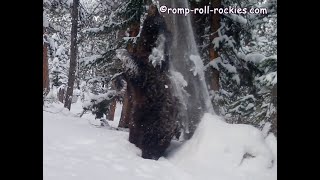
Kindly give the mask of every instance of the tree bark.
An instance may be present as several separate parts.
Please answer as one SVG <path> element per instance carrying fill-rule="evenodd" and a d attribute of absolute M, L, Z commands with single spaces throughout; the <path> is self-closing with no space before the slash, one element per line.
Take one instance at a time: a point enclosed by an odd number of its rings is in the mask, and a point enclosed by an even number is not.
<path fill-rule="evenodd" d="M 69 109 L 70 111 L 71 107 L 73 93 L 73 89 L 75 78 L 76 69 L 77 63 L 77 36 L 78 16 L 78 12 L 79 0 L 73 0 L 72 11 L 72 19 L 71 38 L 70 57 L 70 63 L 68 79 L 68 83 L 67 90 L 66 94 L 64 107 Z"/>
<path fill-rule="evenodd" d="M 211 41 L 212 43 L 213 39 L 219 36 L 217 31 L 220 27 L 220 18 L 221 18 L 219 13 L 213 14 L 215 13 L 211 13 L 210 22 L 211 20 L 211 28 L 210 43 Z M 211 88 L 215 91 L 218 91 L 220 87 L 219 86 L 219 71 L 215 69 L 212 68 L 212 78 L 210 84 L 211 84 Z M 214 45 L 211 43 L 210 44 L 209 55 L 210 61 L 212 61 L 216 58 L 219 57 L 218 53 L 214 50 Z M 211 0 L 211 9 L 221 7 L 221 0 Z"/>
<path fill-rule="evenodd" d="M 130 90 L 129 85 L 128 86 L 127 91 L 126 91 L 123 104 L 123 108 L 122 109 L 120 121 L 118 127 L 125 128 L 129 128 L 129 126 L 131 115 L 133 103 L 132 102 L 132 94 Z"/>
<path fill-rule="evenodd" d="M 274 113 L 271 117 L 271 125 L 272 123 L 271 129 L 271 133 L 272 131 L 277 138 L 277 113 Z M 274 105 L 276 109 L 277 107 L 277 85 L 276 83 L 272 89 L 272 102 Z"/>
<path fill-rule="evenodd" d="M 60 88 L 58 92 L 58 100 L 62 103 L 64 103 L 65 91 L 65 89 L 64 88 Z"/>
<path fill-rule="evenodd" d="M 132 96 L 132 92 L 130 90 L 130 85 L 127 81 L 127 90 L 125 94 L 122 110 L 119 125 L 117 126 L 124 128 L 128 128 L 129 126 L 131 115 L 132 105 L 133 105 L 132 101 L 134 101 L 134 100 Z M 136 37 L 138 34 L 140 30 L 140 21 L 136 21 L 131 24 L 128 33 L 129 33 L 129 37 Z M 129 53 L 133 53 L 135 51 L 133 42 L 129 42 L 126 49 Z"/>
<path fill-rule="evenodd" d="M 47 95 L 50 89 L 49 84 L 49 80 L 48 63 L 48 49 L 47 44 L 45 41 L 43 44 L 43 89 L 44 95 Z M 43 28 L 43 34 L 45 34 L 45 28 Z"/>
<path fill-rule="evenodd" d="M 112 121 L 114 120 L 114 116 L 116 107 L 116 98 L 114 98 L 110 104 L 108 109 L 109 109 L 107 113 L 108 116 L 107 117 L 108 120 Z M 112 84 L 112 88 L 115 89 L 116 89 L 116 87 L 113 81 Z"/>
<path fill-rule="evenodd" d="M 113 100 L 110 104 L 108 115 L 108 119 L 109 121 L 113 121 L 114 120 L 114 116 L 116 107 L 116 100 Z"/>

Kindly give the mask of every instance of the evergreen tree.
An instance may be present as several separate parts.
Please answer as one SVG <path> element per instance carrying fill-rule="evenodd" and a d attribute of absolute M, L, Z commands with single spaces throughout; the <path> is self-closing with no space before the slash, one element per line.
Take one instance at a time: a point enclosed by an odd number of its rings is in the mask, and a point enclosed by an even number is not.
<path fill-rule="evenodd" d="M 266 1 L 244 1 L 242 2 L 229 0 L 231 1 L 223 1 L 223 7 L 234 6 L 252 8 L 266 8 L 269 14 L 234 14 L 224 15 L 221 20 L 221 28 L 219 32 L 219 37 L 216 37 L 212 42 L 215 48 L 219 53 L 219 58 L 209 65 L 218 70 L 220 74 L 220 82 L 221 90 L 212 92 L 213 100 L 213 104 L 218 108 L 218 114 L 224 115 L 229 122 L 234 123 L 242 123 L 251 124 L 262 129 L 267 122 L 274 122 L 275 119 L 276 109 L 272 101 L 272 88 L 277 84 L 276 31 L 276 1 L 272 0 Z M 271 130 L 276 134 L 276 129 Z"/>

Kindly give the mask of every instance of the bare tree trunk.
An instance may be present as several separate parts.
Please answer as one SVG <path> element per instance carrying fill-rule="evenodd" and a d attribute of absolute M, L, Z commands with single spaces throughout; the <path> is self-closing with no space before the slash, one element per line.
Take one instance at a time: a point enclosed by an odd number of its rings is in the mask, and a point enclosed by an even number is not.
<path fill-rule="evenodd" d="M 50 89 L 49 84 L 49 80 L 48 63 L 48 56 L 47 52 L 48 54 L 47 44 L 45 41 L 43 44 L 43 89 L 44 95 L 47 95 Z M 43 28 L 43 34 L 45 34 L 45 28 Z"/>
<path fill-rule="evenodd" d="M 214 38 L 218 37 L 218 33 L 217 31 L 220 27 L 220 17 L 219 13 L 213 14 L 215 13 L 210 13 L 212 14 L 211 19 L 211 29 L 210 42 L 211 42 L 212 42 Z M 214 91 L 218 91 L 220 87 L 219 86 L 219 71 L 215 69 L 212 68 L 212 72 L 211 87 Z M 217 52 L 214 49 L 214 45 L 211 43 L 210 43 L 210 47 L 209 52 L 210 61 L 212 61 L 219 56 Z M 221 0 L 211 0 L 211 9 L 216 8 L 221 6 Z"/>
<path fill-rule="evenodd" d="M 127 90 L 125 94 L 122 110 L 119 125 L 119 127 L 126 128 L 130 127 L 129 126 L 131 115 L 132 105 L 133 105 L 132 101 L 134 101 L 131 90 L 130 85 L 130 83 L 128 83 L 127 86 Z M 129 36 L 132 37 L 136 37 L 138 34 L 140 30 L 140 22 L 138 21 L 132 23 L 129 30 Z M 127 48 L 128 52 L 133 53 L 134 51 L 134 45 L 131 41 L 129 44 L 128 42 Z"/>
<path fill-rule="evenodd" d="M 114 120 L 114 116 L 116 107 L 116 100 L 114 100 L 110 103 L 108 115 L 108 119 L 109 121 L 113 121 Z"/>
<path fill-rule="evenodd" d="M 271 124 L 272 124 L 271 128 L 271 132 L 273 132 L 276 137 L 277 135 L 277 112 L 271 115 Z M 277 107 L 277 84 L 275 84 L 272 89 L 272 102 L 274 105 L 276 109 Z"/>
<path fill-rule="evenodd" d="M 79 0 L 73 0 L 72 15 L 72 19 L 71 38 L 71 46 L 70 51 L 71 49 L 70 56 L 70 63 L 68 79 L 68 85 L 66 94 L 64 107 L 69 109 L 70 111 L 71 107 L 73 93 L 73 89 L 75 78 L 76 69 L 77 63 L 77 34 L 78 16 L 78 12 Z"/>
<path fill-rule="evenodd" d="M 64 88 L 60 88 L 58 92 L 58 100 L 62 103 L 64 103 L 65 91 L 65 89 Z"/>
<path fill-rule="evenodd" d="M 130 86 L 128 81 L 127 89 L 124 99 L 123 106 L 121 114 L 120 121 L 118 126 L 124 128 L 128 128 L 129 126 L 131 116 L 132 106 L 133 106 L 132 99 L 132 94 Z"/>
<path fill-rule="evenodd" d="M 109 109 L 107 113 L 107 119 L 111 121 L 115 120 L 114 119 L 115 110 L 116 106 L 116 98 L 114 98 L 110 104 L 108 109 Z M 115 83 L 113 80 L 112 84 L 112 88 L 115 89 L 116 89 Z M 103 81 L 103 85 L 104 87 L 104 83 Z"/>

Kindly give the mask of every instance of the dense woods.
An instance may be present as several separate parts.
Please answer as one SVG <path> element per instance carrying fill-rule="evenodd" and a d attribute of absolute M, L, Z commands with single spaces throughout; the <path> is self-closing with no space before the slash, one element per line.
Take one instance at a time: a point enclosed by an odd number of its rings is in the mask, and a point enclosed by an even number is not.
<path fill-rule="evenodd" d="M 43 0 L 43 155 L 44 179 L 67 180 L 108 179 L 137 180 L 145 179 L 160 180 L 164 179 L 191 180 L 211 179 L 228 180 L 254 179 L 259 180 L 277 180 L 277 0 L 87 0 Z"/>
<path fill-rule="evenodd" d="M 129 141 L 142 150 L 142 157 L 156 160 L 163 156 L 172 139 L 183 141 L 191 139 L 205 113 L 209 113 L 221 116 L 228 124 L 246 124 L 251 125 L 267 133 L 277 134 L 277 0 L 178 0 L 174 1 L 128 0 L 43 0 L 43 84 L 44 106 L 56 103 L 63 103 L 65 108 L 71 110 L 76 102 L 82 102 L 82 111 L 79 116 L 90 113 L 105 126 L 108 121 L 115 121 L 116 106 L 122 105 L 118 127 L 129 130 Z M 163 4 L 168 7 L 183 6 L 193 9 L 208 6 L 212 9 L 217 8 L 239 7 L 249 9 L 255 8 L 265 9 L 267 13 L 214 13 L 181 15 L 158 11 Z"/>
<path fill-rule="evenodd" d="M 261 129 L 271 122 L 272 130 L 276 135 L 276 115 L 277 53 L 276 45 L 277 29 L 277 4 L 274 0 L 264 1 L 204 0 L 202 1 L 189 1 L 190 8 L 202 7 L 206 5 L 213 7 L 222 7 L 235 6 L 244 8 L 259 7 L 264 7 L 268 10 L 268 14 L 190 14 L 197 46 L 205 68 L 206 81 L 215 113 L 222 116 L 230 123 L 240 123 L 251 124 Z M 70 109 L 73 93 L 76 89 L 83 102 L 96 102 L 91 100 L 96 96 L 107 93 L 111 90 L 115 90 L 113 80 L 124 71 L 124 66 L 134 66 L 134 64 L 125 65 L 116 58 L 116 49 L 126 48 L 132 54 L 136 42 L 142 37 L 140 35 L 143 23 L 147 16 L 147 10 L 152 1 L 135 0 L 125 1 L 80 1 L 79 6 L 76 2 L 68 1 L 44 0 L 44 71 L 43 75 L 44 83 L 44 93 L 50 89 L 55 93 L 45 97 L 46 101 L 57 101 L 57 92 L 62 89 L 67 92 L 63 95 L 65 106 Z M 133 98 L 130 94 L 129 84 L 124 95 L 118 98 L 123 104 L 122 114 L 120 123 L 120 127 L 128 127 L 130 120 Z M 116 99 L 107 104 L 108 119 L 112 119 Z M 48 59 L 48 74 L 46 69 L 46 59 Z"/>

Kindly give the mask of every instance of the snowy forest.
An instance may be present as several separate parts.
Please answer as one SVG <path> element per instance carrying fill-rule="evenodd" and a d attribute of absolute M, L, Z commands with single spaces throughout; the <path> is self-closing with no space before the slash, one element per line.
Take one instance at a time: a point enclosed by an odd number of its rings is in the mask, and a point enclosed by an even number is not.
<path fill-rule="evenodd" d="M 100 180 L 104 179 L 135 180 L 204 180 L 208 179 L 229 180 L 277 180 L 277 0 L 43 0 L 43 179 L 48 180 Z"/>

